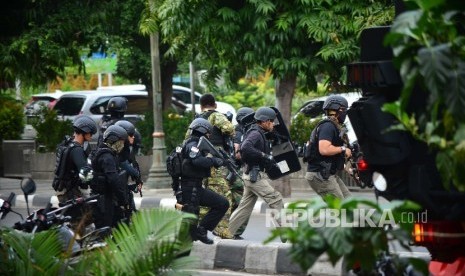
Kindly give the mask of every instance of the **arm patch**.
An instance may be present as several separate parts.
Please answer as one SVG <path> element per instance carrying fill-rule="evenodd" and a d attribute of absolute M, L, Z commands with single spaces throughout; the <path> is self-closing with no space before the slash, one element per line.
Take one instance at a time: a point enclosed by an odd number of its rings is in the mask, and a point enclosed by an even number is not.
<path fill-rule="evenodd" d="M 190 148 L 189 155 L 190 158 L 193 159 L 197 157 L 200 151 L 197 147 L 194 146 Z"/>

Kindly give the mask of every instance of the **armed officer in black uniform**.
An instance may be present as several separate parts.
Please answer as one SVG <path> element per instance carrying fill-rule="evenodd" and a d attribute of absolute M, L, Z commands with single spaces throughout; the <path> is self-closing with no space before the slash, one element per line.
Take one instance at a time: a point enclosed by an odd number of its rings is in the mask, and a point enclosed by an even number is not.
<path fill-rule="evenodd" d="M 82 115 L 75 118 L 73 122 L 74 135 L 72 140 L 68 145 L 68 154 L 60 156 L 60 158 L 65 158 L 64 162 L 62 182 L 63 189 L 57 191 L 57 197 L 60 203 L 80 197 L 82 197 L 88 194 L 88 183 L 93 177 L 92 171 L 87 161 L 88 156 L 83 146 L 87 142 L 91 141 L 92 137 L 97 131 L 97 125 L 90 116 Z M 73 229 L 82 235 L 83 229 L 78 229 L 76 228 L 83 217 L 88 211 L 90 214 L 90 209 L 85 205 L 70 207 L 69 209 L 64 213 L 72 218 L 71 223 L 75 226 L 77 226 Z M 81 225 L 85 226 L 91 222 L 91 216 L 85 218 L 86 222 Z M 57 157 L 57 166 L 59 166 L 60 162 Z"/>
<path fill-rule="evenodd" d="M 267 180 L 267 178 L 263 171 L 277 165 L 271 154 L 271 148 L 270 143 L 265 135 L 273 131 L 276 114 L 272 108 L 266 107 L 261 107 L 255 112 L 254 116 L 256 123 L 248 130 L 244 140 L 241 144 L 241 154 L 242 160 L 245 164 L 243 177 L 245 185 L 243 196 L 237 208 L 230 217 L 229 229 L 233 235 L 237 235 L 238 228 L 249 220 L 255 204 L 259 196 L 267 203 L 270 208 L 281 210 L 283 207 L 283 199 L 281 193 L 273 188 Z"/>
<path fill-rule="evenodd" d="M 235 127 L 235 135 L 233 140 L 234 146 L 234 156 L 236 163 L 240 168 L 239 173 L 243 173 L 242 172 L 243 163 L 241 159 L 240 146 L 247 130 L 251 126 L 243 121 L 244 117 L 255 112 L 251 107 L 242 107 L 237 110 L 236 118 L 237 124 Z M 227 177 L 231 191 L 232 199 L 231 214 L 235 211 L 239 205 L 240 201 L 242 198 L 244 191 L 244 186 L 242 180 L 236 177 L 234 173 L 230 172 Z M 243 239 L 242 235 L 246 228 L 248 222 L 245 222 L 236 232 L 233 236 L 235 240 L 236 239 L 241 240 Z"/>
<path fill-rule="evenodd" d="M 208 153 L 200 151 L 197 147 L 200 137 L 204 136 L 208 137 L 212 131 L 213 127 L 206 119 L 198 118 L 193 120 L 189 127 L 190 135 L 184 142 L 182 153 L 183 160 L 182 165 L 181 188 L 181 198 L 177 190 L 177 196 L 178 202 L 183 204 L 183 211 L 193 213 L 199 216 L 199 206 L 203 206 L 211 208 L 208 212 L 198 224 L 192 226 L 191 233 L 193 240 L 199 240 L 204 243 L 212 245 L 213 241 L 207 237 L 207 231 L 213 231 L 225 214 L 229 207 L 229 203 L 227 199 L 220 195 L 208 189 L 204 189 L 202 182 L 203 179 L 210 176 L 211 168 L 213 167 L 217 168 L 223 165 L 222 159 L 213 157 L 207 157 Z"/>
<path fill-rule="evenodd" d="M 57 197 L 60 203 L 83 196 L 83 190 L 87 190 L 86 178 L 91 177 L 87 175 L 90 171 L 90 167 L 87 162 L 87 154 L 83 147 L 85 142 L 91 141 L 92 137 L 97 131 L 97 126 L 93 119 L 86 115 L 82 115 L 75 118 L 73 122 L 74 135 L 73 140 L 69 143 L 68 148 L 69 148 L 67 156 L 62 156 L 67 159 L 64 160 L 65 164 L 64 169 L 64 176 L 63 178 L 65 182 L 63 190 L 57 192 Z M 57 160 L 57 164 L 61 161 Z M 81 173 L 81 180 L 79 175 Z"/>
<path fill-rule="evenodd" d="M 94 173 L 94 177 L 91 183 L 92 194 L 100 194 L 96 208 L 94 210 L 94 222 L 97 228 L 105 226 L 110 226 L 114 227 L 123 217 L 128 205 L 127 192 L 127 175 L 125 171 L 121 172 L 119 168 L 119 162 L 117 154 L 121 152 L 124 147 L 124 143 L 127 138 L 127 133 L 125 129 L 119 126 L 113 125 L 107 128 L 103 135 L 103 142 L 99 147 L 97 151 L 92 158 L 92 166 Z"/>
<path fill-rule="evenodd" d="M 341 137 L 341 129 L 346 117 L 348 106 L 347 100 L 342 95 L 331 95 L 325 101 L 323 105 L 327 118 L 320 122 L 312 132 L 307 148 L 309 148 L 310 156 L 305 177 L 311 188 L 323 198 L 327 195 L 330 194 L 338 198 L 346 198 L 350 196 L 350 192 L 340 177 L 335 173 L 339 170 L 344 169 L 345 158 L 351 157 L 351 150 L 343 144 L 348 144 L 348 140 L 346 136 Z"/>
<path fill-rule="evenodd" d="M 114 124 L 125 129 L 129 137 L 125 141 L 123 150 L 118 154 L 120 168 L 126 171 L 128 174 L 135 182 L 136 187 L 129 187 L 128 194 L 129 198 L 128 199 L 131 206 L 131 211 L 136 211 L 133 193 L 131 192 L 141 193 L 143 183 L 141 178 L 141 174 L 138 163 L 135 158 L 134 145 L 135 140 L 136 130 L 133 124 L 126 120 L 120 120 Z M 129 186 L 134 186 L 133 184 Z"/>
<path fill-rule="evenodd" d="M 106 109 L 109 114 L 104 115 L 101 120 L 99 124 L 100 133 L 98 139 L 98 147 L 103 141 L 103 134 L 108 127 L 115 124 L 117 121 L 122 120 L 127 109 L 127 99 L 123 97 L 112 97 L 109 101 Z"/>

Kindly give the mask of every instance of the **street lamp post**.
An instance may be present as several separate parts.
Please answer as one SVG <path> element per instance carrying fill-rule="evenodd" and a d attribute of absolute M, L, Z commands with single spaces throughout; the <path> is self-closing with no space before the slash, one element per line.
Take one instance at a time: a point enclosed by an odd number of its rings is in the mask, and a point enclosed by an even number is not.
<path fill-rule="evenodd" d="M 158 189 L 170 187 L 171 179 L 167 172 L 165 160 L 166 158 L 166 148 L 164 139 L 165 135 L 163 131 L 162 106 L 161 84 L 160 69 L 159 40 L 158 33 L 155 33 L 150 36 L 152 74 L 153 100 L 153 106 L 154 110 L 153 114 L 154 120 L 153 145 L 152 152 L 152 163 L 146 183 L 148 187 Z"/>

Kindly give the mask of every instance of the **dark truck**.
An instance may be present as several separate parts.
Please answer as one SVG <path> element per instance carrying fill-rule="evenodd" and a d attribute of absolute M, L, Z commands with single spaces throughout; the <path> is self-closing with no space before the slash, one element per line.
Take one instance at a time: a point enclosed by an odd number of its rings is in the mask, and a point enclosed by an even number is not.
<path fill-rule="evenodd" d="M 423 142 L 416 140 L 407 131 L 385 131 L 390 127 L 398 123 L 395 117 L 380 110 L 385 103 L 393 102 L 399 99 L 403 86 L 399 72 L 393 64 L 393 53 L 391 48 L 384 46 L 383 41 L 390 30 L 389 26 L 364 29 L 361 35 L 361 61 L 347 65 L 348 84 L 352 87 L 362 89 L 362 98 L 352 104 L 348 114 L 362 151 L 372 173 L 376 172 L 382 175 L 387 183 L 386 191 L 376 191 L 382 196 L 389 200 L 398 199 L 407 199 L 412 200 L 422 205 L 426 216 L 414 225 L 413 243 L 427 248 L 431 254 L 430 271 L 433 275 L 465 275 L 465 193 L 457 191 L 451 184 L 449 189 L 445 189 L 439 172 L 435 163 L 436 153 Z M 410 114 L 420 114 L 433 111 L 425 109 L 427 99 L 426 92 L 416 86 L 412 92 L 408 108 Z M 396 15 L 400 10 L 396 5 Z"/>

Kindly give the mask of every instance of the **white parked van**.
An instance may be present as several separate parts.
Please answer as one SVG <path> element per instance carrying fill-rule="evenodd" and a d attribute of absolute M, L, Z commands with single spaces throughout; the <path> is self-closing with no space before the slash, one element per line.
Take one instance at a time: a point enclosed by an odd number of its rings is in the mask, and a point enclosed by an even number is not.
<path fill-rule="evenodd" d="M 177 85 L 172 85 L 173 95 L 172 99 L 174 107 L 178 106 L 182 106 L 187 111 L 192 111 L 191 89 L 189 88 Z M 134 85 L 124 85 L 114 86 L 100 87 L 96 90 L 103 91 L 146 91 L 145 85 L 140 84 Z M 227 103 L 223 102 L 217 101 L 217 111 L 225 114 L 229 111 L 233 116 L 233 123 L 235 123 L 236 110 L 233 106 Z M 202 94 L 194 90 L 195 105 L 195 109 L 196 113 L 200 113 L 200 98 Z"/>
<path fill-rule="evenodd" d="M 98 124 L 105 113 L 108 102 L 112 97 L 120 96 L 126 98 L 128 101 L 128 107 L 125 115 L 125 119 L 135 124 L 138 121 L 142 119 L 144 115 L 148 110 L 149 101 L 147 92 L 141 91 L 112 91 L 90 90 L 88 91 L 80 91 L 66 92 L 62 95 L 53 108 L 62 119 L 71 120 L 71 121 L 78 115 L 88 115 Z"/>

